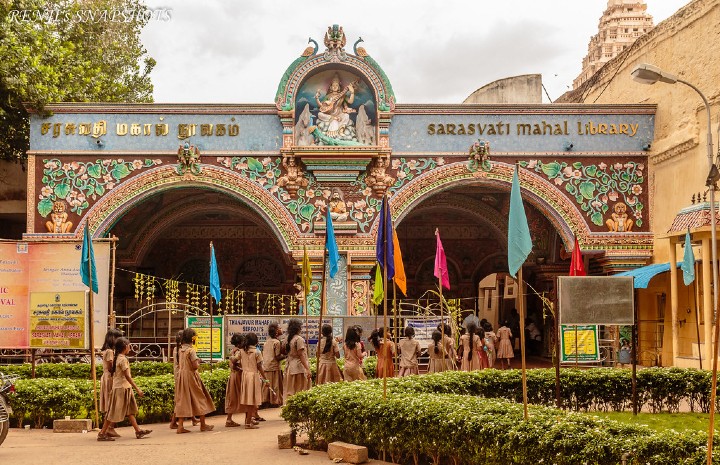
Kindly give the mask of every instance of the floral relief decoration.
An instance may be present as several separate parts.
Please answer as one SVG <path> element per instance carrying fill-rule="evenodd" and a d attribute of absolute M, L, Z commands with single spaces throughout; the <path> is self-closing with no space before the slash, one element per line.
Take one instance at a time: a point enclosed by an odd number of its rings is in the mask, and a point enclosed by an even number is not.
<path fill-rule="evenodd" d="M 95 201 L 117 186 L 121 181 L 135 171 L 156 166 L 162 164 L 162 159 L 150 159 L 126 161 L 122 159 L 98 159 L 93 162 L 83 162 L 73 161 L 64 163 L 57 159 L 45 159 L 37 210 L 44 219 L 51 213 L 55 201 L 64 200 L 69 204 L 72 212 L 81 215 L 89 206 L 90 200 Z"/>
<path fill-rule="evenodd" d="M 623 163 L 606 164 L 602 162 L 597 164 L 585 165 L 580 162 L 569 163 L 559 161 L 545 162 L 540 160 L 519 161 L 520 166 L 544 175 L 558 187 L 563 187 L 568 194 L 573 197 L 582 210 L 592 223 L 598 226 L 613 222 L 612 212 L 617 210 L 618 206 L 627 206 L 629 215 L 637 227 L 641 227 L 643 223 L 643 211 L 645 207 L 639 197 L 643 192 L 644 172 L 644 164 L 631 161 Z"/>

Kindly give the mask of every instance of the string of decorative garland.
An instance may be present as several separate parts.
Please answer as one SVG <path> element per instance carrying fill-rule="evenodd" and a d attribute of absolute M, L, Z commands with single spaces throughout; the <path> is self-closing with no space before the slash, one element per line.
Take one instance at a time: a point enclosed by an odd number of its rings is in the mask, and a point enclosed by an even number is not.
<path fill-rule="evenodd" d="M 208 286 L 162 278 L 119 268 L 118 270 L 131 273 L 134 290 L 134 298 L 138 301 L 146 300 L 150 302 L 155 300 L 157 291 L 163 291 L 165 300 L 169 302 L 176 302 L 180 300 L 182 294 L 189 305 L 209 311 L 210 295 Z M 281 314 L 297 314 L 297 300 L 294 295 L 266 293 L 232 289 L 221 289 L 221 295 L 224 294 L 216 311 L 221 314 L 244 314 L 245 304 L 245 294 L 254 295 L 255 307 L 256 312 L 262 308 L 267 307 L 268 313 L 275 314 L 279 307 Z M 184 286 L 184 293 L 179 289 Z M 264 302 L 264 307 L 261 307 L 261 302 Z"/>

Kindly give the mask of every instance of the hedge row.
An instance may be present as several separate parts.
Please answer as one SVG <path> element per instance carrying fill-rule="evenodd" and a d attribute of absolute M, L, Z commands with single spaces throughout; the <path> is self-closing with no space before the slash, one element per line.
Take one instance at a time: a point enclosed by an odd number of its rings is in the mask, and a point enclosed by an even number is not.
<path fill-rule="evenodd" d="M 36 366 L 36 378 L 54 378 L 91 379 L 91 368 L 89 363 L 44 363 Z M 173 374 L 173 364 L 164 362 L 145 362 L 131 362 L 131 371 L 134 377 L 149 377 L 169 374 Z M 32 368 L 30 363 L 11 365 L 0 365 L 0 373 L 27 378 L 31 378 Z M 366 357 L 364 361 L 365 373 L 370 377 L 374 377 L 376 365 L 376 357 Z M 311 358 L 309 363 L 314 380 L 316 374 L 316 358 Z M 228 361 L 212 364 L 212 369 L 222 368 L 228 369 Z M 97 377 L 102 376 L 103 368 L 99 362 L 96 366 Z M 200 371 L 206 371 L 211 369 L 210 364 L 201 364 Z M 340 359 L 338 363 L 342 371 L 344 364 L 344 359 Z"/>
<path fill-rule="evenodd" d="M 14 424 L 20 427 L 24 424 L 30 424 L 36 427 L 49 426 L 54 419 L 70 416 L 74 418 L 94 418 L 94 409 L 92 391 L 92 382 L 88 379 L 58 378 L 45 377 L 36 379 L 22 378 L 16 381 L 16 393 L 9 398 L 13 413 Z M 143 398 L 136 397 L 139 406 L 138 421 L 144 423 L 166 421 L 170 419 L 174 408 L 174 383 L 171 364 L 163 363 L 155 363 L 156 367 L 151 366 L 155 362 L 138 362 L 131 364 L 131 372 L 136 383 L 145 393 Z M 200 365 L 203 369 L 200 375 L 215 402 L 219 414 L 224 412 L 225 390 L 229 374 L 226 362 L 213 365 L 213 370 L 209 370 L 209 365 Z M 73 370 L 70 366 L 83 364 L 44 364 L 39 366 L 56 365 L 55 371 L 67 373 L 83 373 L 82 369 Z M 376 357 L 367 357 L 364 362 L 364 368 L 367 376 L 374 376 L 376 364 Z M 154 373 L 169 369 L 169 373 L 152 376 L 142 376 L 137 373 Z M 314 379 L 316 374 L 316 360 L 312 359 L 310 364 Z M 84 375 L 89 378 L 89 369 L 86 363 Z M 339 362 L 341 367 L 344 361 Z M 45 374 L 52 372 L 48 370 Z"/>
<path fill-rule="evenodd" d="M 68 415 L 79 418 L 93 416 L 91 383 L 88 379 L 54 378 L 39 378 L 34 380 L 23 378 L 16 382 L 17 395 L 11 398 L 17 423 L 27 422 L 39 425 L 47 424 L 50 420 Z M 388 381 L 389 391 L 395 394 L 425 393 L 430 394 L 452 394 L 506 399 L 518 402 L 522 401 L 521 375 L 519 370 L 484 370 L 473 372 L 457 372 L 392 379 Z M 686 402 L 692 410 L 708 411 L 710 399 L 710 372 L 691 369 L 665 368 L 652 368 L 638 371 L 638 389 L 639 407 L 657 411 L 677 412 L 682 402 Z M 572 410 L 622 411 L 631 407 L 631 374 L 629 370 L 600 368 L 584 370 L 562 369 L 561 376 L 563 407 Z M 141 409 L 139 421 L 162 421 L 170 417 L 173 407 L 173 385 L 170 364 L 140 362 L 132 365 L 133 374 L 138 384 L 148 395 L 138 401 Z M 529 400 L 532 404 L 550 406 L 555 404 L 554 370 L 535 369 L 527 371 Z M 218 406 L 223 407 L 225 386 L 229 373 L 226 364 L 217 364 L 213 371 L 203 371 L 201 375 L 207 384 Z M 374 377 L 376 360 L 373 356 L 365 360 L 365 370 L 368 377 Z M 74 369 L 72 364 L 56 364 L 54 370 L 68 372 Z M 171 372 L 154 376 L 142 376 L 146 373 L 158 373 L 164 370 Z M 311 369 L 315 376 L 315 362 L 311 360 Z M 89 370 L 84 373 L 89 378 Z"/>
<path fill-rule="evenodd" d="M 523 421 L 523 405 L 506 400 L 482 398 L 468 395 L 430 394 L 423 391 L 422 377 L 409 377 L 404 389 L 396 390 L 401 383 L 395 383 L 384 401 L 380 382 L 376 381 L 328 384 L 293 396 L 283 410 L 282 416 L 297 430 L 307 432 L 311 440 L 340 441 L 364 445 L 375 455 L 386 452 L 394 463 L 417 463 L 425 457 L 429 463 L 477 464 L 496 465 L 543 463 L 562 465 L 579 464 L 614 465 L 622 463 L 623 454 L 632 453 L 627 464 L 678 465 L 700 465 L 705 463 L 707 435 L 699 432 L 654 431 L 644 426 L 631 426 L 612 421 L 540 406 L 530 406 L 530 420 Z M 432 375 L 433 382 L 440 382 L 445 378 L 455 378 L 454 373 Z M 411 392 L 412 384 L 419 388 L 418 392 Z M 719 457 L 712 463 L 720 463 Z"/>

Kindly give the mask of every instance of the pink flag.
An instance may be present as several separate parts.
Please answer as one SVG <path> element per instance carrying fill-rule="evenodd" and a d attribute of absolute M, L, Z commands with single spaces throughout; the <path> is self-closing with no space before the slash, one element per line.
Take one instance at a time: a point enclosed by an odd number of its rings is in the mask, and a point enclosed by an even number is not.
<path fill-rule="evenodd" d="M 434 274 L 436 278 L 440 279 L 442 286 L 443 287 L 449 290 L 450 288 L 449 276 L 447 264 L 446 257 L 443 246 L 440 239 L 439 230 L 436 228 L 435 234 L 437 238 L 437 248 L 436 252 Z"/>

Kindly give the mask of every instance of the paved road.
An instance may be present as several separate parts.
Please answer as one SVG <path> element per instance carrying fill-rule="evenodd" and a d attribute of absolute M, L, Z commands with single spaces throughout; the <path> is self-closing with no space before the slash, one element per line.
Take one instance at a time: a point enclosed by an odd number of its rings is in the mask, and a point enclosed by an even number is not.
<path fill-rule="evenodd" d="M 279 417 L 280 408 L 260 411 L 267 422 L 261 422 L 259 429 L 249 430 L 242 428 L 225 428 L 225 416 L 209 417 L 207 422 L 216 426 L 212 432 L 199 432 L 199 427 L 191 427 L 192 434 L 178 435 L 165 424 L 140 425 L 154 431 L 151 435 L 140 440 L 135 439 L 132 427 L 117 428 L 122 437 L 113 442 L 96 442 L 96 431 L 85 434 L 54 433 L 50 430 L 28 430 L 12 429 L 0 449 L 0 463 L 11 465 L 145 465 L 174 465 L 185 464 L 200 465 L 204 464 L 221 465 L 235 463 L 251 465 L 333 465 L 325 452 L 310 451 L 309 455 L 301 456 L 293 450 L 279 450 L 277 446 L 277 434 L 290 430 L 283 419 Z M 235 415 L 235 421 L 243 421 L 244 415 Z M 384 462 L 371 461 L 376 465 Z"/>

